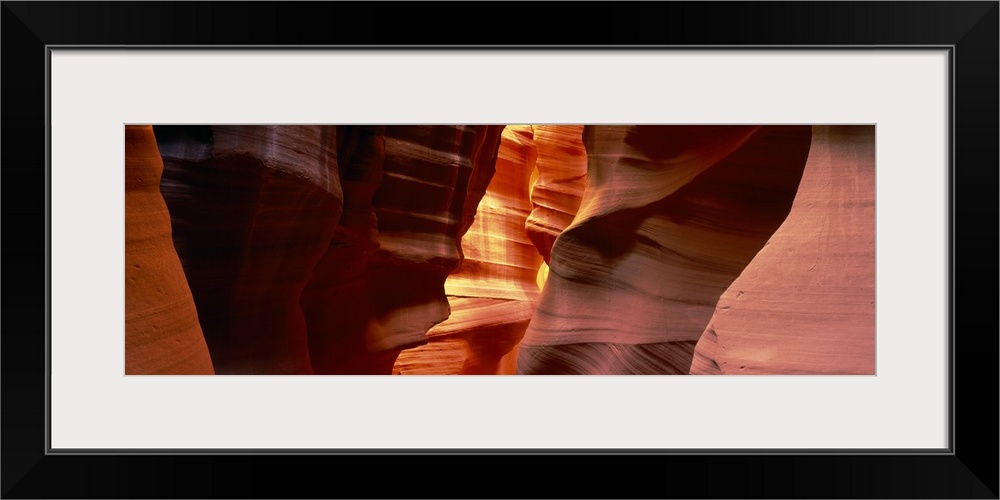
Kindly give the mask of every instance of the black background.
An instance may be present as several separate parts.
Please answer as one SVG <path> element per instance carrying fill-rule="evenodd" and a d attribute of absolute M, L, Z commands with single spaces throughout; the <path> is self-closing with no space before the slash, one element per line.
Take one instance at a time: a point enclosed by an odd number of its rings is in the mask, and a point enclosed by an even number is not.
<path fill-rule="evenodd" d="M 998 244 L 998 93 L 998 2 L 660 2 L 472 3 L 177 2 L 2 2 L 2 88 L 3 260 L 8 270 L 2 293 L 2 494 L 4 498 L 236 498 L 369 497 L 392 498 L 445 497 L 684 498 L 997 498 L 998 492 Z M 776 45 L 785 46 L 954 45 L 954 144 L 952 224 L 954 454 L 888 455 L 863 453 L 777 454 L 547 454 L 535 453 L 340 455 L 123 454 L 45 455 L 46 242 L 45 81 L 46 45 L 103 45 L 497 45 Z"/>

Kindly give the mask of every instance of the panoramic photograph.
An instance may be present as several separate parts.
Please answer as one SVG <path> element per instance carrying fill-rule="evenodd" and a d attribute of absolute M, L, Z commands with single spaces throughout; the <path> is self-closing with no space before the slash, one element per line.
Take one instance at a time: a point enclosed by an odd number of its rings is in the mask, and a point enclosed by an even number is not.
<path fill-rule="evenodd" d="M 876 366 L 875 291 L 875 125 L 439 125 L 185 125 L 125 124 L 125 299 L 124 374 L 143 375 L 874 375 Z"/>

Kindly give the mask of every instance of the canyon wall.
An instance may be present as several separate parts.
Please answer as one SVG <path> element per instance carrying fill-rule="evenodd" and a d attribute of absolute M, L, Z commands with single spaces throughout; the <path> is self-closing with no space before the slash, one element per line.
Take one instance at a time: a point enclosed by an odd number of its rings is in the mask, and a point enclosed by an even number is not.
<path fill-rule="evenodd" d="M 172 243 L 170 215 L 159 189 L 163 165 L 152 128 L 148 126 L 125 126 L 125 373 L 131 375 L 154 374 L 213 374 L 214 370 L 206 343 L 198 319 L 198 314 L 181 263 Z"/>
<path fill-rule="evenodd" d="M 521 343 L 517 364 L 519 374 L 686 374 L 690 369 L 694 348 L 710 320 L 720 295 L 729 287 L 788 214 L 810 146 L 811 129 L 807 126 L 586 126 L 584 140 L 589 160 L 586 189 L 575 221 L 560 234 L 553 244 L 549 275 L 536 312 Z"/>
<path fill-rule="evenodd" d="M 458 126 L 126 126 L 126 373 L 261 374 L 720 374 L 874 374 L 874 127 L 746 126 Z"/>
<path fill-rule="evenodd" d="M 720 300 L 712 318 L 696 348 L 691 374 L 875 374 L 875 126 L 817 126 L 800 186 L 787 219 Z"/>
<path fill-rule="evenodd" d="M 551 259 L 551 250 L 555 240 L 562 231 L 571 224 L 579 208 L 586 183 L 587 167 L 587 153 L 582 140 L 583 126 L 565 125 L 540 125 L 532 127 L 537 147 L 537 178 L 533 184 L 530 195 L 533 209 L 525 223 L 525 231 L 547 264 Z"/>
<path fill-rule="evenodd" d="M 242 126 L 156 127 L 157 137 L 165 166 L 161 189 L 171 212 L 174 242 L 190 284 L 216 372 L 220 374 L 312 374 L 305 320 L 299 300 L 316 264 L 327 248 L 342 213 L 343 193 L 339 181 L 336 128 L 319 126 Z"/>
<path fill-rule="evenodd" d="M 337 126 L 336 131 L 338 140 L 337 155 L 341 189 L 343 193 L 343 211 L 327 247 L 315 266 L 299 301 L 305 317 L 310 361 L 315 373 L 370 373 L 379 369 L 391 353 L 367 352 L 365 334 L 375 315 L 369 291 L 369 264 L 378 249 L 378 229 L 372 199 L 382 180 L 385 157 L 385 126 Z"/>
<path fill-rule="evenodd" d="M 445 288 L 451 308 L 449 319 L 429 329 L 427 345 L 403 351 L 399 356 L 393 373 L 401 374 L 495 374 L 501 371 L 500 361 L 519 341 L 533 313 L 538 297 L 536 279 L 541 257 L 528 239 L 524 226 L 532 207 L 529 197 L 529 189 L 537 155 L 532 126 L 507 126 L 503 131 L 494 175 L 477 209 L 475 219 L 462 240 L 461 246 L 464 256 L 460 268 L 446 279 Z"/>
<path fill-rule="evenodd" d="M 341 150 L 342 170 L 349 160 L 350 182 L 345 181 L 345 208 L 344 220 L 303 299 L 309 321 L 311 353 L 320 374 L 389 374 L 401 350 L 427 343 L 429 329 L 449 317 L 450 310 L 444 287 L 445 278 L 457 269 L 463 259 L 461 241 L 474 219 L 476 210 L 493 174 L 503 126 L 385 126 L 380 133 L 362 133 L 350 161 L 347 150 Z"/>
<path fill-rule="evenodd" d="M 186 126 L 156 128 L 165 165 L 162 187 L 172 217 L 174 244 L 185 268 L 216 373 L 249 374 L 389 373 L 399 350 L 426 342 L 426 330 L 449 316 L 442 282 L 461 260 L 460 239 L 473 222 L 475 210 L 492 176 L 502 126 Z"/>

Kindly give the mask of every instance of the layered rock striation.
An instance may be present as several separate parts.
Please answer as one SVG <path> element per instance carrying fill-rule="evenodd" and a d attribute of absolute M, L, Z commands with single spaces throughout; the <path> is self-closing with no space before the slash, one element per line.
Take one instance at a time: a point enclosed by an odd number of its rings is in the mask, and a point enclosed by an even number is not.
<path fill-rule="evenodd" d="M 551 259 L 551 250 L 555 240 L 562 231 L 571 224 L 579 208 L 586 183 L 587 167 L 587 152 L 582 141 L 583 125 L 539 125 L 533 127 L 534 140 L 537 146 L 537 178 L 533 184 L 530 195 L 533 209 L 525 223 L 526 232 L 547 264 Z"/>
<path fill-rule="evenodd" d="M 810 146 L 811 131 L 809 126 L 586 126 L 583 139 L 588 155 L 587 187 L 574 222 L 555 239 L 548 278 L 538 308 L 521 343 L 517 364 L 519 374 L 688 374 L 696 344 L 709 321 L 720 296 L 746 266 L 788 214 Z"/>
<path fill-rule="evenodd" d="M 434 126 L 388 126 L 341 133 L 341 138 L 357 136 L 356 145 L 339 151 L 345 197 L 344 218 L 303 299 L 310 325 L 310 348 L 318 373 L 389 374 L 400 351 L 427 343 L 429 329 L 449 317 L 450 311 L 444 288 L 445 278 L 459 267 L 462 260 L 461 239 L 473 222 L 475 211 L 494 173 L 502 126 Z"/>
<path fill-rule="evenodd" d="M 158 374 L 214 374 L 213 364 L 200 326 L 197 310 L 180 261 L 172 243 L 170 215 L 159 189 L 163 165 L 151 126 L 125 126 L 125 373 L 129 375 Z"/>
<path fill-rule="evenodd" d="M 678 126 L 306 125 L 302 126 L 131 126 L 125 127 L 126 291 L 126 374 L 688 374 L 874 374 L 874 127 L 863 126 Z"/>
<path fill-rule="evenodd" d="M 174 223 L 174 242 L 189 279 L 216 372 L 245 374 L 388 373 L 400 349 L 425 343 L 427 329 L 449 316 L 442 282 L 461 262 L 460 238 L 472 224 L 475 210 L 492 176 L 502 126 L 232 126 L 158 127 L 159 144 L 166 166 L 162 188 Z"/>
<path fill-rule="evenodd" d="M 396 362 L 394 373 L 407 374 L 494 374 L 501 371 L 500 360 L 519 342 L 532 315 L 538 296 L 536 277 L 541 258 L 524 231 L 524 224 L 532 208 L 529 198 L 529 189 L 537 154 L 531 126 L 507 126 L 503 131 L 494 174 L 475 214 L 475 219 L 462 239 L 461 246 L 464 256 L 460 268 L 444 282 L 452 314 L 447 320 L 429 329 L 427 345 L 403 351 Z"/>

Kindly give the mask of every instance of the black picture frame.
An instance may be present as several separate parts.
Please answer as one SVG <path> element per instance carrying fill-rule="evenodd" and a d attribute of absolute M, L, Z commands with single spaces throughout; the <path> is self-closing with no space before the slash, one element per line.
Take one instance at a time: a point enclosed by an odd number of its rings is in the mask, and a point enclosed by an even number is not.
<path fill-rule="evenodd" d="M 998 153 L 1000 4 L 996 2 L 626 2 L 522 3 L 126 2 L 2 2 L 2 150 L 5 238 L 2 252 L 10 273 L 3 293 L 2 376 L 2 497 L 11 498 L 379 497 L 384 498 L 451 497 L 766 498 L 998 498 L 998 320 L 993 307 L 997 302 Z M 298 454 L 49 454 L 47 447 L 48 210 L 47 187 L 47 54 L 50 46 L 424 46 L 518 46 L 682 47 L 949 47 L 952 76 L 951 254 L 952 443 L 948 453 L 593 454 L 543 453 Z"/>

